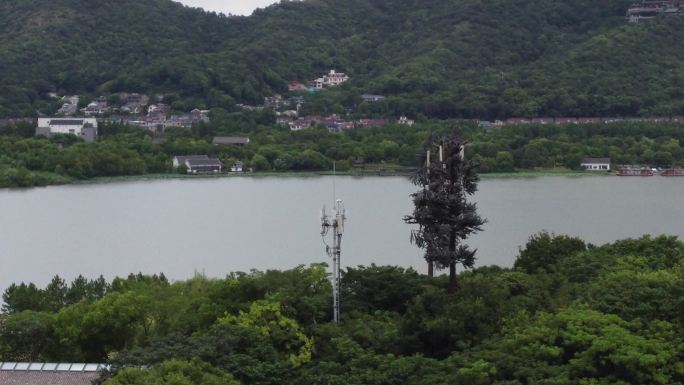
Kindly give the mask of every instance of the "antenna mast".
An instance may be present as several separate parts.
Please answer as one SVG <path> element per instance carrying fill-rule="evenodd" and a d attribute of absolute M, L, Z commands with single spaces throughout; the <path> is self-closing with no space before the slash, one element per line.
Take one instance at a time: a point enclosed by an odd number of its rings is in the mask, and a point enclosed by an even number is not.
<path fill-rule="evenodd" d="M 321 223 L 322 229 L 321 234 L 325 242 L 325 238 L 331 228 L 333 231 L 333 242 L 332 246 L 326 245 L 326 252 L 333 261 L 333 272 L 332 276 L 333 296 L 333 319 L 335 323 L 340 323 L 340 295 L 341 273 L 340 263 L 341 257 L 341 246 L 342 236 L 344 232 L 344 224 L 346 220 L 346 212 L 344 206 L 343 201 L 338 199 L 335 203 L 335 207 L 329 217 L 324 206 L 321 215 Z"/>

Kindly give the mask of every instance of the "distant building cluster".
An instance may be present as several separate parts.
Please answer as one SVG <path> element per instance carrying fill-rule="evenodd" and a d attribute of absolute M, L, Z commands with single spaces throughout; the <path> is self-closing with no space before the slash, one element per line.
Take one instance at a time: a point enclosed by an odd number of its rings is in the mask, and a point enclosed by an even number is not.
<path fill-rule="evenodd" d="M 209 110 L 205 110 L 195 109 L 186 114 L 181 114 L 171 115 L 169 106 L 162 103 L 159 103 L 148 106 L 146 115 L 142 116 L 121 115 L 109 117 L 107 120 L 119 123 L 128 124 L 140 127 L 145 128 L 154 133 L 163 133 L 167 128 L 176 127 L 190 128 L 195 124 L 202 122 L 209 122 Z"/>
<path fill-rule="evenodd" d="M 659 17 L 678 17 L 684 15 L 684 10 L 678 0 L 645 0 L 638 3 L 632 4 L 627 11 L 626 18 L 630 23 L 639 23 L 640 21 L 653 19 Z"/>
<path fill-rule="evenodd" d="M 68 95 L 62 97 L 63 105 L 57 112 L 57 116 L 74 116 L 80 113 L 84 116 L 89 117 L 95 116 L 99 117 L 114 114 L 123 114 L 138 115 L 143 113 L 145 108 L 149 103 L 149 98 L 146 94 L 132 93 L 120 93 L 113 94 L 108 97 L 100 96 L 93 100 L 84 107 L 79 109 L 80 96 L 76 95 Z"/>
<path fill-rule="evenodd" d="M 209 110 L 195 109 L 185 114 L 171 114 L 170 106 L 163 103 L 163 96 L 157 96 L 155 103 L 150 104 L 150 97 L 144 94 L 132 93 L 117 93 L 108 97 L 102 96 L 94 99 L 83 108 L 79 108 L 80 97 L 76 95 L 59 96 L 52 94 L 53 98 L 60 98 L 63 102 L 55 117 L 38 119 L 36 135 L 48 137 L 57 134 L 70 134 L 75 135 L 87 141 L 93 141 L 97 139 L 97 121 L 128 124 L 147 129 L 154 133 L 161 133 L 169 127 L 179 127 L 190 128 L 196 123 L 209 121 Z"/>
<path fill-rule="evenodd" d="M 74 117 L 78 115 L 89 118 L 96 117 L 104 121 L 123 123 L 142 127 L 154 132 L 160 132 L 170 127 L 184 127 L 188 128 L 197 123 L 209 121 L 209 110 L 195 109 L 185 114 L 170 115 L 170 106 L 163 103 L 163 96 L 159 95 L 155 97 L 155 102 L 150 104 L 150 97 L 144 94 L 123 92 L 107 96 L 99 96 L 82 108 L 78 108 L 80 100 L 79 95 L 69 95 L 61 97 L 63 104 L 56 114 L 59 117 Z M 58 98 L 57 94 L 52 96 Z"/>
<path fill-rule="evenodd" d="M 675 116 L 671 117 L 645 117 L 641 118 L 633 117 L 628 118 L 616 117 L 607 117 L 603 118 L 597 117 L 556 117 L 558 118 L 547 117 L 527 118 L 513 117 L 506 120 L 486 121 L 478 120 L 477 122 L 479 127 L 489 130 L 500 128 L 504 126 L 521 125 L 549 125 L 554 124 L 558 126 L 569 125 L 604 124 L 608 124 L 628 122 L 659 123 L 671 123 L 684 124 L 684 116 Z"/>
<path fill-rule="evenodd" d="M 347 120 L 338 115 L 334 114 L 327 116 L 310 116 L 298 118 L 284 117 L 280 117 L 277 119 L 277 123 L 282 126 L 287 127 L 292 131 L 296 131 L 313 127 L 317 125 L 325 126 L 330 132 L 339 132 L 359 127 L 382 127 L 388 124 L 388 119 L 369 119 Z"/>
<path fill-rule="evenodd" d="M 255 105 L 237 104 L 237 107 L 249 111 L 260 111 L 269 110 L 273 112 L 278 116 L 285 116 L 296 117 L 299 113 L 300 109 L 305 102 L 304 97 L 300 96 L 295 96 L 285 99 L 281 95 L 278 94 L 264 98 L 264 103 L 260 105 Z"/>

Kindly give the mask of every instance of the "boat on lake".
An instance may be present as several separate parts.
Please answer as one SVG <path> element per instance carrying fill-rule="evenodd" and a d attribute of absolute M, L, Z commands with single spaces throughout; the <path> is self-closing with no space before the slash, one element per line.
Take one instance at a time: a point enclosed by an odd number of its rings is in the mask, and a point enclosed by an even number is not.
<path fill-rule="evenodd" d="M 630 176 L 649 177 L 654 175 L 654 171 L 652 169 L 643 167 L 623 167 L 619 169 L 616 175 L 619 176 Z"/>
<path fill-rule="evenodd" d="M 671 169 L 666 169 L 661 172 L 661 176 L 673 177 L 674 176 L 684 176 L 684 168 L 669 168 Z"/>

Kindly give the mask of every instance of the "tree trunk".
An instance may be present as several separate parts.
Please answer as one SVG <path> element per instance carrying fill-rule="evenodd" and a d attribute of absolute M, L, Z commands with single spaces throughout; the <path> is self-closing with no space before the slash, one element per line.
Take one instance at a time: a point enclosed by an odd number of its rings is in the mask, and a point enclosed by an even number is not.
<path fill-rule="evenodd" d="M 452 256 L 454 256 L 454 260 L 451 261 L 449 265 L 449 278 L 448 293 L 454 293 L 458 290 L 458 286 L 456 274 L 456 262 L 455 258 L 456 242 L 456 231 L 452 229 L 450 233 L 450 237 L 449 250 Z"/>
<path fill-rule="evenodd" d="M 433 278 L 434 276 L 434 264 L 432 261 L 428 261 L 428 276 L 429 278 Z"/>
<path fill-rule="evenodd" d="M 449 277 L 448 292 L 451 293 L 455 293 L 458 289 L 458 284 L 456 276 L 456 262 L 451 262 L 449 268 L 450 268 Z"/>

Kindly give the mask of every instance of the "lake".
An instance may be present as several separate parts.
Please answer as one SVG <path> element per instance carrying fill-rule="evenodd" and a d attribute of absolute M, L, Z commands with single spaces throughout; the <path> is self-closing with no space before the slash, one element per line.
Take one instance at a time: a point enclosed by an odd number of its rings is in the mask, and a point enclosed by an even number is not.
<path fill-rule="evenodd" d="M 89 278 L 123 276 L 133 272 L 154 273 L 163 272 L 171 279 L 186 279 L 198 272 L 218 278 L 232 271 L 247 271 L 251 269 L 290 268 L 303 264 L 328 261 L 320 234 L 320 209 L 323 204 L 332 205 L 334 189 L 338 198 L 344 200 L 349 216 L 343 241 L 342 267 L 371 264 L 412 266 L 422 272 L 426 270 L 419 250 L 409 242 L 411 228 L 401 219 L 413 209 L 409 196 L 416 188 L 405 177 L 239 177 L 231 178 L 137 181 L 0 191 L 0 287 L 3 291 L 11 282 L 32 281 L 43 287 L 56 273 L 70 281 L 80 273 Z M 483 179 L 476 197 L 481 215 L 489 220 L 483 232 L 473 236 L 470 244 L 478 249 L 478 265 L 512 265 L 519 247 L 533 234 L 541 230 L 579 236 L 592 243 L 600 244 L 647 233 L 683 235 L 682 220 L 684 216 L 684 178 L 555 177 Z"/>

